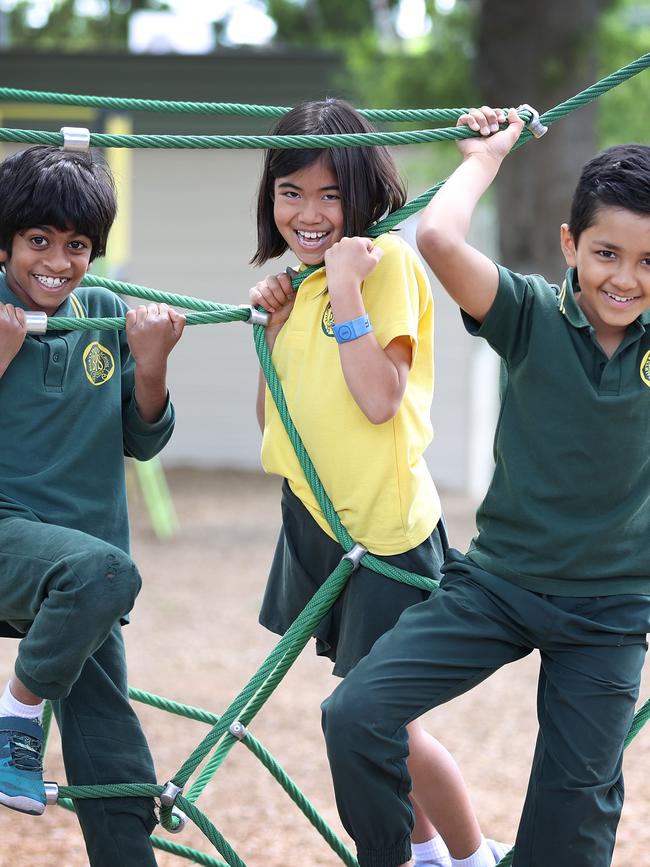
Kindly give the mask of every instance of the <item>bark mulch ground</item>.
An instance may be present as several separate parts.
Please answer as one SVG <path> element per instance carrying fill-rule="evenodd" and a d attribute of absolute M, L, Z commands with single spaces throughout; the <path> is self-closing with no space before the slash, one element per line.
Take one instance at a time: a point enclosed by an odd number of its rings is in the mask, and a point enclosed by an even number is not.
<path fill-rule="evenodd" d="M 140 498 L 133 496 L 133 549 L 145 582 L 129 627 L 125 631 L 132 686 L 220 714 L 255 671 L 276 640 L 257 624 L 256 618 L 279 523 L 279 487 L 276 480 L 254 474 L 174 469 L 168 476 L 182 527 L 175 538 L 161 543 L 152 535 Z M 514 837 L 530 765 L 536 729 L 535 710 L 537 660 L 535 655 L 498 673 L 472 692 L 427 715 L 426 725 L 454 754 L 468 783 L 483 828 L 487 835 L 510 842 Z M 271 777 L 243 746 L 236 746 L 197 803 L 250 867 L 333 867 L 341 863 Z M 251 731 L 273 753 L 326 819 L 348 843 L 337 816 L 321 734 L 319 703 L 336 685 L 328 661 L 317 659 L 309 646 L 252 724 Z M 54 806 L 38 819 L 3 810 L 0 816 L 0 867 L 81 867 L 88 864 L 75 817 Z M 650 731 L 641 732 L 625 756 L 627 799 L 613 867 L 639 867 L 650 863 L 650 833 L 647 770 L 650 765 Z M 207 726 L 137 705 L 157 762 L 159 782 L 172 777 L 206 732 Z M 464 548 L 473 532 L 473 503 L 442 492 L 454 546 Z M 57 735 L 53 736 L 46 763 L 46 778 L 64 783 Z M 196 827 L 190 826 L 173 841 L 218 855 Z M 0 641 L 0 662 L 7 678 L 17 646 L 12 640 Z M 159 867 L 179 867 L 190 862 L 161 852 Z M 646 673 L 642 699 L 650 695 L 650 676 Z"/>

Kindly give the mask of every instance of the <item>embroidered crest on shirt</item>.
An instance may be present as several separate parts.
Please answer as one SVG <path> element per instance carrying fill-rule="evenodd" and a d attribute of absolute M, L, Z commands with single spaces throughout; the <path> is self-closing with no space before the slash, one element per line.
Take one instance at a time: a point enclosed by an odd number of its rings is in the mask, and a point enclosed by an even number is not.
<path fill-rule="evenodd" d="M 650 349 L 644 356 L 641 362 L 640 369 L 640 375 L 642 380 L 646 386 L 650 387 Z"/>
<path fill-rule="evenodd" d="M 321 324 L 322 330 L 326 336 L 333 338 L 334 334 L 332 327 L 333 323 L 333 315 L 330 302 L 328 302 L 325 309 L 322 317 Z"/>
<path fill-rule="evenodd" d="M 114 358 L 109 350 L 98 342 L 94 341 L 86 347 L 83 356 L 83 361 L 86 375 L 88 379 L 93 385 L 98 386 L 102 385 L 108 381 L 113 375 L 115 368 Z"/>

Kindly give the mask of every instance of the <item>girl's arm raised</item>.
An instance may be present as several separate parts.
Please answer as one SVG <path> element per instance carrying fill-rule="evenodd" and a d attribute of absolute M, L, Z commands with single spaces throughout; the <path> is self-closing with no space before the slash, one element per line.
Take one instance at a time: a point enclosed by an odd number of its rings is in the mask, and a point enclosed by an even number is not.
<path fill-rule="evenodd" d="M 372 330 L 355 340 L 338 344 L 343 373 L 349 390 L 360 409 L 373 424 L 381 424 L 393 418 L 399 408 L 405 389 L 411 362 L 411 342 L 408 336 L 395 338 L 384 350 L 379 343 Z M 344 238 L 326 252 L 325 260 L 330 300 L 335 324 L 339 325 L 366 315 L 360 285 L 378 263 L 383 251 L 374 245 L 370 238 Z"/>
<path fill-rule="evenodd" d="M 508 128 L 499 132 L 499 124 L 507 121 L 503 111 L 484 106 L 460 117 L 457 123 L 481 132 L 481 137 L 461 140 L 457 143 L 463 155 L 463 161 L 426 207 L 420 219 L 417 232 L 417 242 L 420 252 L 449 294 L 463 310 L 478 322 L 482 322 L 492 305 L 498 288 L 498 272 L 495 263 L 468 243 L 467 237 L 475 207 L 494 179 L 503 160 L 517 140 L 524 124 L 512 108 L 507 116 Z"/>

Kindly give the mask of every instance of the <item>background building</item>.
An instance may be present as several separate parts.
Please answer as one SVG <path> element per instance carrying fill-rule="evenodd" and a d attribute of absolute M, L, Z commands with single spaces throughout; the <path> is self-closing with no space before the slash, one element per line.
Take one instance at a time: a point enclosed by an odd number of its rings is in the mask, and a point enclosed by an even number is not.
<path fill-rule="evenodd" d="M 151 287 L 231 304 L 247 303 L 247 288 L 263 276 L 247 264 L 255 246 L 254 201 L 263 152 L 256 150 L 111 150 L 106 153 L 119 184 L 120 218 L 112 234 L 107 259 L 94 265 L 98 273 Z M 332 95 L 348 96 L 337 54 L 249 49 L 223 49 L 211 55 L 62 54 L 9 51 L 0 52 L 0 86 L 56 92 L 176 100 L 231 102 L 290 106 L 304 99 Z M 190 327 L 170 359 L 170 382 L 178 412 L 177 430 L 163 457 L 166 464 L 259 469 L 259 434 L 253 409 L 258 367 L 250 328 L 243 323 Z M 436 304 L 436 394 L 433 411 L 435 438 L 427 456 L 435 482 L 444 487 L 479 495 L 487 482 L 491 468 L 490 450 L 496 403 L 496 357 L 483 342 L 467 337 L 456 309 L 432 279 Z M 0 126 L 54 131 L 65 125 L 87 126 L 91 131 L 197 134 L 266 133 L 271 122 L 264 119 L 142 112 L 123 114 L 87 108 L 0 101 Z M 427 170 L 435 145 L 394 149 L 412 198 L 439 178 Z M 482 212 L 476 241 L 487 251 L 492 248 L 489 214 Z M 401 227 L 407 240 L 413 241 L 416 217 Z M 268 270 L 281 270 L 282 262 Z"/>

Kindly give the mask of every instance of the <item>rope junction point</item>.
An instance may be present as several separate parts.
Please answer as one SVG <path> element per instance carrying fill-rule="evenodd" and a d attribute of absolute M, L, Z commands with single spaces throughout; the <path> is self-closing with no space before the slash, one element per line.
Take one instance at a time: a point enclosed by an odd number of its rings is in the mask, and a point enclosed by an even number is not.
<path fill-rule="evenodd" d="M 161 785 L 128 783 L 100 786 L 59 786 L 55 783 L 46 783 L 47 801 L 74 810 L 72 799 L 123 797 L 151 797 L 160 800 L 160 824 L 175 834 L 191 819 L 222 856 L 225 862 L 157 836 L 151 838 L 155 847 L 207 867 L 246 867 L 245 863 L 195 803 L 236 742 L 240 742 L 260 760 L 347 867 L 359 867 L 354 857 L 271 755 L 247 728 L 311 637 L 313 631 L 337 599 L 359 562 L 383 576 L 434 592 L 438 582 L 396 568 L 374 557 L 351 539 L 327 495 L 288 412 L 282 389 L 270 357 L 264 333 L 265 316 L 248 305 L 232 306 L 164 292 L 129 283 L 87 276 L 82 284 L 101 286 L 121 294 L 162 302 L 196 311 L 187 315 L 188 324 L 246 321 L 252 323 L 256 350 L 271 393 L 310 486 L 334 534 L 347 553 L 222 716 L 130 688 L 131 699 L 210 725 L 210 730 L 168 783 Z M 286 137 L 270 136 L 114 136 L 90 134 L 89 144 L 110 147 L 295 147 L 388 144 L 463 138 L 474 134 L 467 128 L 418 131 L 414 133 L 380 133 L 357 136 Z M 117 108 L 124 110 L 168 111 L 276 117 L 287 112 L 289 108 L 220 103 L 169 102 L 59 94 L 0 87 L 0 99 Z M 650 66 L 650 52 L 539 116 L 529 105 L 517 109 L 527 126 L 514 147 L 519 147 L 553 123 Z M 387 110 L 361 110 L 370 120 L 453 122 L 468 109 Z M 371 228 L 367 234 L 375 238 L 425 206 L 442 185 L 442 181 Z M 124 318 L 81 319 L 50 317 L 46 322 L 46 330 L 113 329 L 124 327 Z M 0 129 L 0 140 L 65 145 L 79 134 Z M 636 713 L 625 744 L 629 744 L 650 718 L 650 699 Z M 290 275 L 295 289 L 315 270 L 315 266 Z M 51 723 L 52 710 L 48 703 L 43 721 L 46 733 Z M 184 793 L 191 777 L 206 758 L 207 762 Z M 504 867 L 512 864 L 512 851 L 499 863 Z M 32 327 L 43 328 L 42 319 Z"/>

